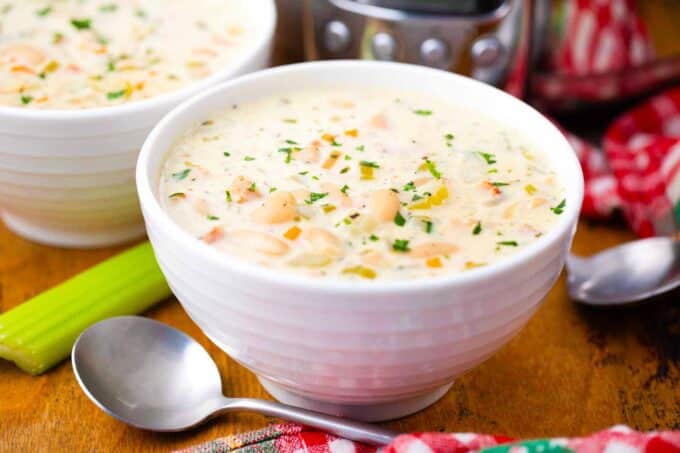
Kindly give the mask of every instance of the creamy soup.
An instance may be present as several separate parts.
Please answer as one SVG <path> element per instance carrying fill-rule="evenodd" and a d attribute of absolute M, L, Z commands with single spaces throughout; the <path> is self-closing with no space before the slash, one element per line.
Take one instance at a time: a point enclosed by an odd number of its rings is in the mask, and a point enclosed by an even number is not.
<path fill-rule="evenodd" d="M 542 154 L 526 138 L 471 109 L 413 93 L 349 90 L 340 92 L 300 91 L 232 107 L 189 130 L 171 149 L 162 170 L 159 193 L 163 208 L 182 228 L 218 250 L 267 267 L 321 277 L 356 279 L 408 279 L 451 274 L 491 264 L 518 252 L 552 228 L 565 208 L 563 184 Z"/>
<path fill-rule="evenodd" d="M 263 21 L 256 18 L 263 2 L 258 0 L 77 0 L 0 0 L 0 105 L 44 109 L 70 109 L 109 106 L 148 98 L 182 88 L 219 70 L 244 53 L 252 41 L 264 31 L 255 26 Z"/>

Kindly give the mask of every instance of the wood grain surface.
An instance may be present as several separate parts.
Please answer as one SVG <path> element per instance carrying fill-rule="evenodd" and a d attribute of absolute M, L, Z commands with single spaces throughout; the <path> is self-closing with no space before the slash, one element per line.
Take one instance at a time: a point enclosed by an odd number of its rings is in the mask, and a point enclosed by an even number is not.
<path fill-rule="evenodd" d="M 519 437 L 581 435 L 622 422 L 640 430 L 662 429 L 680 429 L 680 307 L 677 303 L 677 293 L 657 303 L 619 310 L 596 310 L 580 307 L 567 298 L 563 276 L 549 294 L 541 308 L 519 335 L 487 362 L 459 378 L 449 393 L 439 402 L 419 414 L 384 424 L 399 431 L 471 431 L 496 433 Z M 0 452 L 102 452 L 165 451 L 264 426 L 267 420 L 255 415 L 233 414 L 222 417 L 197 430 L 184 434 L 163 435 L 139 431 L 117 422 L 95 407 L 80 390 L 67 361 L 41 377 L 27 376 L 8 362 L 0 361 Z M 64 250 L 33 244 L 19 238 L 0 226 L 0 311 L 5 311 L 115 253 L 122 248 L 91 251 Z M 226 395 L 269 398 L 252 374 L 231 360 L 208 340 L 190 320 L 175 299 L 166 301 L 146 314 L 177 327 L 200 341 L 219 365 Z M 575 253 L 588 254 L 633 239 L 633 235 L 620 226 L 597 225 L 581 222 L 574 246 Z M 278 50 L 276 62 L 288 61 L 283 50 Z M 675 30 L 665 38 L 670 43 L 679 33 Z"/>
<path fill-rule="evenodd" d="M 507 346 L 485 363 L 458 379 L 449 393 L 439 402 L 421 413 L 385 424 L 396 430 L 409 431 L 431 430 L 492 432 L 521 437 L 583 434 L 615 424 L 624 423 L 641 430 L 664 428 L 680 429 L 680 307 L 671 299 L 631 309 L 610 311 L 581 308 L 568 300 L 562 277 L 533 319 Z M 153 434 L 130 428 L 114 420 L 95 407 L 80 390 L 67 361 L 41 377 L 28 376 L 7 362 L 0 361 L 0 451 L 102 452 L 111 451 L 167 451 L 226 435 L 262 427 L 267 421 L 259 416 L 238 414 L 224 416 L 193 432 L 176 435 Z M 6 310 L 114 253 L 119 249 L 93 251 L 62 250 L 28 243 L 0 227 L 0 309 Z M 268 398 L 252 374 L 231 360 L 208 340 L 190 320 L 175 300 L 169 300 L 151 310 L 148 315 L 179 328 L 200 341 L 216 361 L 222 374 L 226 395 Z M 624 229 L 581 222 L 574 246 L 576 253 L 587 254 L 634 238 Z"/>

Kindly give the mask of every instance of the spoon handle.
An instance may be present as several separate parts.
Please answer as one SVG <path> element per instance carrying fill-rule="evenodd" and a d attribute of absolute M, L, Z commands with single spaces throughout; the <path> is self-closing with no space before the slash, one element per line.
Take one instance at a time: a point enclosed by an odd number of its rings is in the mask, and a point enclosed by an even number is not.
<path fill-rule="evenodd" d="M 236 398 L 227 400 L 223 410 L 227 412 L 242 410 L 279 418 L 314 428 L 351 440 L 373 445 L 388 445 L 400 434 L 366 423 L 357 422 L 308 410 L 268 401 L 254 399 Z"/>

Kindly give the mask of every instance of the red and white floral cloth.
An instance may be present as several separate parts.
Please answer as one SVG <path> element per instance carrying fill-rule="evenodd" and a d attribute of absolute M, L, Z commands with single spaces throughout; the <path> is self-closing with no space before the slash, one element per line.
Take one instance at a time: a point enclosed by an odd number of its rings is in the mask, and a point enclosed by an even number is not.
<path fill-rule="evenodd" d="M 616 119 L 605 133 L 602 150 L 565 131 L 578 156 L 583 168 L 586 184 L 583 214 L 589 217 L 607 218 L 616 209 L 622 210 L 632 229 L 640 236 L 671 235 L 680 231 L 680 87 L 660 94 Z M 635 0 L 573 0 L 563 2 L 562 26 L 568 38 L 556 47 L 550 58 L 551 70 L 558 75 L 564 75 L 563 86 L 550 88 L 555 95 L 584 97 L 580 89 L 591 90 L 594 98 L 600 98 L 610 90 L 614 96 L 626 94 L 627 87 L 608 85 L 612 83 L 631 83 L 630 77 L 597 78 L 604 74 L 621 74 L 634 67 L 638 68 L 654 59 L 654 49 L 642 22 L 637 14 Z M 561 83 L 558 78 L 552 82 Z"/>
<path fill-rule="evenodd" d="M 263 429 L 245 434 L 226 437 L 184 450 L 183 453 L 377 453 L 385 453 L 680 453 L 680 432 L 662 432 L 640 433 L 623 426 L 616 427 L 584 437 L 542 439 L 518 441 L 502 436 L 466 433 L 453 434 L 445 433 L 418 433 L 401 435 L 389 446 L 378 448 L 364 445 L 305 428 L 295 424 L 275 424 Z"/>

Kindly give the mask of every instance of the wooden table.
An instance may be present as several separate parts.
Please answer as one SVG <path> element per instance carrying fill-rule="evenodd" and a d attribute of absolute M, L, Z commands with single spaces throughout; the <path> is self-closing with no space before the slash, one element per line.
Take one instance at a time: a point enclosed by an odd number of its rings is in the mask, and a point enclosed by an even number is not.
<path fill-rule="evenodd" d="M 393 429 L 403 431 L 470 431 L 499 433 L 519 437 L 562 435 L 583 435 L 621 422 L 640 430 L 663 429 L 680 429 L 680 305 L 670 299 L 652 305 L 616 311 L 594 310 L 577 306 L 567 298 L 563 276 L 551 291 L 542 307 L 517 337 L 485 363 L 458 379 L 449 393 L 439 402 L 418 414 L 385 424 Z M 0 361 L 0 451 L 63 452 L 120 451 L 165 451 L 264 426 L 266 420 L 257 416 L 238 414 L 225 416 L 198 430 L 186 434 L 164 435 L 142 432 L 117 422 L 95 407 L 80 390 L 67 361 L 41 377 L 27 376 L 8 362 Z M 5 311 L 115 253 L 122 248 L 93 251 L 62 250 L 29 243 L 10 233 L 0 225 L 0 311 Z M 147 315 L 177 327 L 199 340 L 217 362 L 224 381 L 224 390 L 227 395 L 268 398 L 253 376 L 210 343 L 173 298 L 153 309 Z M 623 227 L 599 226 L 581 222 L 574 246 L 575 253 L 588 254 L 634 238 Z M 674 9 L 662 2 L 641 2 L 646 14 L 662 25 L 652 30 L 662 54 L 677 46 L 677 21 L 669 21 L 666 11 Z M 285 61 L 290 49 L 281 48 L 277 53 L 277 62 Z"/>
<path fill-rule="evenodd" d="M 653 305 L 617 311 L 595 310 L 579 307 L 569 300 L 561 277 L 539 311 L 519 335 L 487 362 L 458 379 L 449 393 L 435 405 L 418 414 L 385 424 L 396 430 L 411 431 L 425 430 L 493 432 L 522 437 L 583 434 L 619 423 L 624 423 L 641 430 L 664 428 L 680 429 L 680 307 L 670 299 Z M 27 376 L 8 362 L 0 361 L 0 451 L 166 451 L 222 436 L 262 427 L 266 422 L 262 417 L 243 414 L 225 416 L 194 432 L 175 435 L 152 434 L 130 428 L 114 420 L 95 407 L 80 390 L 68 362 L 40 377 Z M 114 253 L 119 249 L 92 251 L 61 250 L 29 243 L 0 227 L 0 309 L 4 311 Z M 217 362 L 223 377 L 225 394 L 264 398 L 268 397 L 252 375 L 211 344 L 187 316 L 176 300 L 169 300 L 151 310 L 148 315 L 179 328 L 200 341 Z M 582 221 L 574 246 L 576 253 L 587 254 L 632 239 L 632 235 L 622 228 L 591 225 Z"/>

